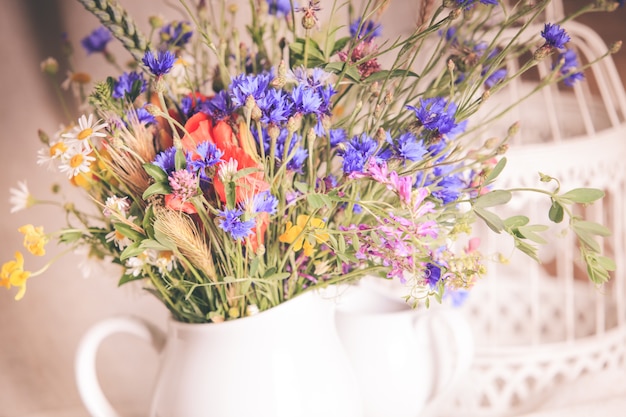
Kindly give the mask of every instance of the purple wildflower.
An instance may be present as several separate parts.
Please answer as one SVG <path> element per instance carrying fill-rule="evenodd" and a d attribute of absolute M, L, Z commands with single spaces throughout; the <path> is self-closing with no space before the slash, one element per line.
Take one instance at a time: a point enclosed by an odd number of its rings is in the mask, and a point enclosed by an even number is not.
<path fill-rule="evenodd" d="M 347 133 L 345 130 L 341 129 L 331 129 L 329 133 L 330 143 L 331 147 L 335 147 L 339 144 L 345 142 L 347 139 Z"/>
<path fill-rule="evenodd" d="M 557 24 L 546 23 L 542 32 L 541 31 L 541 35 L 545 40 L 545 44 L 550 47 L 554 48 L 561 49 L 565 48 L 565 44 L 570 41 L 570 38 L 566 31 Z"/>
<path fill-rule="evenodd" d="M 425 267 L 424 274 L 424 278 L 426 283 L 432 288 L 436 287 L 442 278 L 441 275 L 441 267 L 435 264 L 431 263 L 427 263 Z"/>
<path fill-rule="evenodd" d="M 226 91 L 222 90 L 211 98 L 199 104 L 198 109 L 203 112 L 209 114 L 215 121 L 221 120 L 230 116 L 233 112 L 234 108 L 229 95 Z"/>
<path fill-rule="evenodd" d="M 81 40 L 81 44 L 88 54 L 100 52 L 104 52 L 106 48 L 107 43 L 112 40 L 112 36 L 109 30 L 104 27 L 99 27 L 93 31 L 87 36 Z"/>
<path fill-rule="evenodd" d="M 252 233 L 252 229 L 255 225 L 254 219 L 243 221 L 240 216 L 244 213 L 242 209 L 236 209 L 230 210 L 226 209 L 218 212 L 221 217 L 219 220 L 219 227 L 223 230 L 231 235 L 234 240 L 241 240 L 247 237 Z"/>
<path fill-rule="evenodd" d="M 507 70 L 504 68 L 500 68 L 489 75 L 489 76 L 485 81 L 485 85 L 487 88 L 491 88 L 504 80 L 507 74 Z"/>
<path fill-rule="evenodd" d="M 174 21 L 167 25 L 162 28 L 159 33 L 161 41 L 166 45 L 170 46 L 181 47 L 188 43 L 193 33 L 191 26 L 188 22 L 180 21 Z"/>
<path fill-rule="evenodd" d="M 464 9 L 469 9 L 474 6 L 477 2 L 477 0 L 456 0 L 457 6 Z M 499 1 L 495 0 L 479 0 L 480 3 L 487 5 L 497 5 Z"/>
<path fill-rule="evenodd" d="M 146 51 L 142 60 L 143 64 L 146 65 L 152 74 L 158 77 L 163 75 L 169 72 L 172 68 L 175 61 L 175 57 L 172 52 L 168 51 L 160 51 L 156 54 L 152 51 Z"/>
<path fill-rule="evenodd" d="M 290 0 L 267 0 L 269 8 L 269 14 L 272 15 L 279 16 L 277 17 L 288 16 L 291 12 L 291 4 Z M 294 0 L 294 7 L 297 8 L 297 4 Z"/>
<path fill-rule="evenodd" d="M 237 107 L 241 107 L 245 105 L 248 96 L 252 96 L 256 102 L 260 100 L 265 96 L 271 81 L 274 78 L 272 73 L 264 73 L 253 75 L 240 74 L 233 79 L 230 88 L 230 96 L 233 104 Z"/>
<path fill-rule="evenodd" d="M 275 124 L 279 124 L 288 120 L 288 118 L 294 114 L 294 106 L 293 102 L 287 93 L 282 90 L 269 89 L 266 94 L 257 101 L 257 104 L 262 112 L 261 122 L 268 124 L 272 123 Z"/>
<path fill-rule="evenodd" d="M 426 129 L 432 131 L 436 131 L 441 134 L 445 134 L 451 131 L 458 126 L 455 122 L 455 114 L 457 107 L 453 102 L 448 103 L 443 97 L 434 97 L 432 98 L 421 98 L 418 107 L 411 106 L 407 106 L 407 108 L 414 111 L 419 123 Z"/>
<path fill-rule="evenodd" d="M 141 107 L 133 110 L 131 110 L 127 113 L 127 117 L 136 117 L 138 122 L 145 125 L 152 124 L 156 124 L 156 118 L 143 107 Z M 134 115 L 130 115 L 130 111 L 134 113 Z"/>
<path fill-rule="evenodd" d="M 374 156 L 378 147 L 377 142 L 373 139 L 364 133 L 359 136 L 355 136 L 349 141 L 345 143 L 345 149 L 340 153 L 343 157 L 343 171 L 347 174 L 364 172 L 366 165 L 370 158 Z"/>
<path fill-rule="evenodd" d="M 278 199 L 274 196 L 268 191 L 264 191 L 254 196 L 252 203 L 252 212 L 257 213 L 265 212 L 270 214 L 274 214 L 277 210 L 278 203 Z"/>
<path fill-rule="evenodd" d="M 382 29 L 381 25 L 377 24 L 371 20 L 366 20 L 363 22 L 361 17 L 358 17 L 350 26 L 350 35 L 359 39 L 363 39 L 369 41 L 376 37 L 382 36 Z"/>
<path fill-rule="evenodd" d="M 395 157 L 397 157 L 405 161 L 409 160 L 413 162 L 417 162 L 422 160 L 427 151 L 422 141 L 418 140 L 412 133 L 408 132 L 399 136 L 397 139 L 393 140 L 388 136 L 388 141 Z"/>
<path fill-rule="evenodd" d="M 198 194 L 198 190 L 199 180 L 197 175 L 185 169 L 181 169 L 171 173 L 168 178 L 169 184 L 172 189 L 172 194 L 183 201 L 187 201 Z"/>
<path fill-rule="evenodd" d="M 584 79 L 584 74 L 578 70 L 579 66 L 578 58 L 576 53 L 573 49 L 568 49 L 564 52 L 559 54 L 558 59 L 558 64 L 553 65 L 553 70 L 561 63 L 560 74 L 565 77 L 563 81 L 566 86 L 571 87 L 577 82 Z"/>
<path fill-rule="evenodd" d="M 194 156 L 187 155 L 187 169 L 199 174 L 201 184 L 211 181 L 213 174 L 209 169 L 219 163 L 222 159 L 223 151 L 219 149 L 211 142 L 206 141 L 200 143 L 197 147 Z"/>
<path fill-rule="evenodd" d="M 135 98 L 146 90 L 147 83 L 142 74 L 133 71 L 129 73 L 124 72 L 116 82 L 112 93 L 112 97 L 118 99 L 124 98 L 128 96 L 129 101 L 134 101 Z"/>
<path fill-rule="evenodd" d="M 175 161 L 176 147 L 171 147 L 156 155 L 155 160 L 151 163 L 161 168 L 168 176 L 175 171 Z"/>

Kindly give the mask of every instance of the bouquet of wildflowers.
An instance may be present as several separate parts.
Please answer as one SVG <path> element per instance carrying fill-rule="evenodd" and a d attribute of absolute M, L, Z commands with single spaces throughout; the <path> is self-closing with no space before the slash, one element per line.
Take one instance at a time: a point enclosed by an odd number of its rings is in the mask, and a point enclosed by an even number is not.
<path fill-rule="evenodd" d="M 41 256 L 52 235 L 72 249 L 121 266 L 120 285 L 136 280 L 164 303 L 177 320 L 191 322 L 231 320 L 273 307 L 311 288 L 352 281 L 366 274 L 406 282 L 413 302 L 463 293 L 486 271 L 472 229 L 476 219 L 485 222 L 494 233 L 509 233 L 517 248 L 534 258 L 544 227 L 521 215 L 502 220 L 492 208 L 508 202 L 513 191 L 495 189 L 494 181 L 505 165 L 506 141 L 517 132 L 514 125 L 498 139 L 483 140 L 476 132 L 487 122 L 471 119 L 486 99 L 542 61 L 553 60 L 551 76 L 540 85 L 561 82 L 567 86 L 582 81 L 584 69 L 567 45 L 569 38 L 562 22 L 534 24 L 550 1 L 505 3 L 494 0 L 423 0 L 415 31 L 395 40 L 385 40 L 379 20 L 389 2 L 372 0 L 357 4 L 328 1 L 251 0 L 252 18 L 241 30 L 237 4 L 179 0 L 187 19 L 165 22 L 159 17 L 150 18 L 151 34 L 148 38 L 114 0 L 79 0 L 104 24 L 81 41 L 88 53 L 102 54 L 117 72 L 87 89 L 85 74 L 73 72 L 64 83 L 75 91 L 84 113 L 52 136 L 40 135 L 44 145 L 38 160 L 65 175 L 71 184 L 82 188 L 97 210 L 83 213 L 72 204 L 64 204 L 69 226 L 51 235 L 32 225 L 20 227 L 28 251 Z M 550 189 L 537 189 L 553 202 L 547 218 L 557 223 L 566 217 L 578 237 L 591 280 L 604 283 L 615 265 L 601 254 L 594 237 L 608 234 L 606 228 L 574 216 L 571 205 L 591 203 L 604 195 L 597 189 L 576 189 L 562 193 L 556 180 L 543 174 L 540 181 L 557 184 Z M 17 251 L 15 259 L 3 264 L 0 285 L 19 288 L 18 299 L 24 295 L 27 280 L 38 274 L 25 270 L 23 255 Z M 121 68 L 106 46 L 116 37 L 134 58 L 127 68 Z M 12 196 L 15 211 L 37 203 L 24 184 Z M 617 2 L 597 0 L 579 12 L 615 9 Z M 505 62 L 528 55 L 518 73 L 507 73 Z M 42 63 L 47 73 L 57 74 L 54 59 Z M 321 21 L 322 8 L 331 13 L 330 21 Z"/>

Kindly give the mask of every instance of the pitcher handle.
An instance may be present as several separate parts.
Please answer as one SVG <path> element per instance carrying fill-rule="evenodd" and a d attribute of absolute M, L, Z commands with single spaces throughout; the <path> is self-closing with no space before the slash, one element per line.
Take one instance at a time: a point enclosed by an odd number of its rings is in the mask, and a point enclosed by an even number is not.
<path fill-rule="evenodd" d="M 475 348 L 473 332 L 467 318 L 461 311 L 446 308 L 442 308 L 431 313 L 426 321 L 432 344 L 431 349 L 435 371 L 433 387 L 430 396 L 430 401 L 434 400 L 447 388 L 454 386 L 469 369 L 473 361 Z M 442 354 L 443 346 L 449 346 L 454 350 L 452 357 Z"/>
<path fill-rule="evenodd" d="M 164 348 L 166 338 L 164 332 L 154 325 L 139 318 L 127 316 L 121 316 L 103 320 L 89 329 L 79 343 L 75 360 L 75 376 L 80 396 L 91 417 L 120 417 L 104 395 L 98 381 L 96 367 L 96 355 L 102 341 L 112 334 L 123 333 L 134 335 L 148 342 L 159 352 Z"/>

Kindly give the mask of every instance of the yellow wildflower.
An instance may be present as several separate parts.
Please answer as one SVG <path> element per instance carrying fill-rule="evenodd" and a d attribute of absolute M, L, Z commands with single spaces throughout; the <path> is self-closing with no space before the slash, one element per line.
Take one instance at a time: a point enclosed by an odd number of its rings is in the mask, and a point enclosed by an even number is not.
<path fill-rule="evenodd" d="M 15 287 L 19 287 L 20 289 L 15 297 L 15 300 L 19 300 L 24 296 L 26 289 L 26 282 L 32 273 L 23 270 L 23 256 L 18 250 L 15 254 L 16 259 L 7 262 L 3 264 L 0 270 L 0 286 L 5 286 L 6 288 Z"/>
<path fill-rule="evenodd" d="M 291 222 L 287 222 L 286 230 L 283 234 L 279 236 L 279 241 L 285 243 L 293 244 L 293 249 L 296 251 L 303 249 L 304 255 L 310 257 L 313 253 L 313 249 L 316 243 L 322 243 L 327 241 L 329 237 L 328 233 L 317 231 L 325 228 L 325 222 L 321 219 L 304 215 L 299 215 L 295 225 Z M 305 228 L 308 228 L 314 239 L 305 239 Z"/>
<path fill-rule="evenodd" d="M 27 224 L 19 228 L 18 231 L 25 234 L 23 245 L 32 254 L 37 256 L 41 256 L 45 255 L 45 249 L 44 247 L 48 240 L 46 236 L 43 231 L 43 227 L 35 227 L 31 224 Z"/>

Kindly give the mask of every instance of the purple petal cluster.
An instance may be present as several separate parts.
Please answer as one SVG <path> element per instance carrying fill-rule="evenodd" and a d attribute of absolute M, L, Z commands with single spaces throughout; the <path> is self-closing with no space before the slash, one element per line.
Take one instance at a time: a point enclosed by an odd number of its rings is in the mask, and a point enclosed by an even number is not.
<path fill-rule="evenodd" d="M 407 106 L 408 109 L 414 111 L 418 121 L 425 129 L 433 132 L 437 132 L 442 135 L 450 132 L 458 126 L 455 122 L 455 114 L 457 107 L 455 103 L 449 102 L 441 97 L 435 97 L 431 98 L 421 98 L 417 107 L 411 106 Z"/>
<path fill-rule="evenodd" d="M 378 148 L 377 142 L 365 133 L 364 133 L 359 136 L 354 136 L 351 140 L 344 142 L 345 148 L 339 153 L 343 158 L 343 170 L 344 174 L 361 173 L 365 172 L 366 165 L 370 158 L 374 157 Z"/>
<path fill-rule="evenodd" d="M 235 109 L 231 100 L 229 93 L 226 91 L 222 90 L 211 98 L 203 102 L 198 105 L 198 110 L 210 115 L 216 121 L 222 120 L 230 116 Z"/>
<path fill-rule="evenodd" d="M 237 76 L 232 80 L 230 88 L 230 95 L 232 102 L 235 107 L 243 107 L 245 104 L 248 97 L 252 96 L 257 103 L 263 98 L 264 98 L 269 88 L 273 75 L 270 73 L 265 72 L 260 74 L 252 75 L 241 74 Z"/>
<path fill-rule="evenodd" d="M 558 24 L 546 23 L 543 30 L 542 29 L 541 35 L 545 40 L 545 44 L 553 48 L 561 49 L 565 48 L 565 44 L 570 41 L 570 37 L 563 28 L 561 28 Z"/>
<path fill-rule="evenodd" d="M 381 25 L 371 20 L 367 20 L 363 21 L 361 17 L 358 17 L 350 26 L 350 35 L 359 39 L 363 39 L 369 41 L 377 37 L 382 36 L 382 29 Z"/>
<path fill-rule="evenodd" d="M 175 163 L 176 147 L 171 147 L 156 155 L 155 160 L 151 163 L 162 169 L 168 176 L 175 171 Z"/>
<path fill-rule="evenodd" d="M 115 83 L 112 94 L 112 98 L 121 99 L 128 97 L 129 101 L 134 101 L 135 98 L 146 90 L 147 83 L 142 74 L 133 71 L 129 73 L 124 72 Z"/>
<path fill-rule="evenodd" d="M 427 150 L 422 141 L 417 139 L 416 136 L 409 132 L 401 134 L 397 139 L 392 139 L 389 134 L 386 141 L 389 143 L 390 147 L 393 152 L 393 156 L 404 161 L 408 160 L 414 162 L 421 161 L 427 152 Z"/>
<path fill-rule="evenodd" d="M 289 15 L 291 12 L 291 0 L 266 0 L 269 7 L 268 11 L 270 15 L 281 17 Z M 299 7 L 295 1 L 293 3 L 295 8 Z"/>
<path fill-rule="evenodd" d="M 219 149 L 211 142 L 206 141 L 199 144 L 194 155 L 188 154 L 187 157 L 187 169 L 198 174 L 202 183 L 211 182 L 213 175 L 207 170 L 222 161 L 223 151 Z"/>
<path fill-rule="evenodd" d="M 240 209 L 235 209 L 231 210 L 228 209 L 218 212 L 220 217 L 218 226 L 223 230 L 231 235 L 234 240 L 242 240 L 247 237 L 252 233 L 252 229 L 255 225 L 255 220 L 252 219 L 244 221 L 241 217 L 244 213 L 244 211 Z"/>
<path fill-rule="evenodd" d="M 181 47 L 188 43 L 193 33 L 192 29 L 189 22 L 179 21 L 174 21 L 165 26 L 160 30 L 159 35 L 161 40 L 166 47 L 170 46 Z"/>
<path fill-rule="evenodd" d="M 475 5 L 477 3 L 479 3 L 487 5 L 497 5 L 499 0 L 456 0 L 457 7 L 465 9 L 469 9 Z"/>
<path fill-rule="evenodd" d="M 584 74 L 580 71 L 578 69 L 580 65 L 578 59 L 577 55 L 575 51 L 571 49 L 567 49 L 567 50 L 559 54 L 558 59 L 558 63 L 562 63 L 560 70 L 560 74 L 566 77 L 563 80 L 564 84 L 569 87 L 572 87 L 575 83 L 584 79 Z M 555 64 L 552 69 L 554 69 L 559 64 Z"/>
<path fill-rule="evenodd" d="M 109 30 L 104 27 L 99 27 L 93 31 L 87 36 L 81 40 L 81 44 L 88 54 L 100 52 L 104 52 L 106 48 L 107 43 L 112 40 L 112 36 Z"/>
<path fill-rule="evenodd" d="M 260 213 L 265 212 L 271 215 L 276 213 L 278 205 L 278 199 L 274 196 L 268 191 L 267 191 L 256 194 L 252 202 L 252 213 Z"/>
<path fill-rule="evenodd" d="M 146 51 L 142 60 L 143 64 L 147 67 L 152 74 L 158 77 L 163 75 L 169 72 L 172 68 L 175 61 L 175 57 L 173 53 L 167 50 L 165 51 L 159 51 L 156 54 L 151 50 Z"/>

